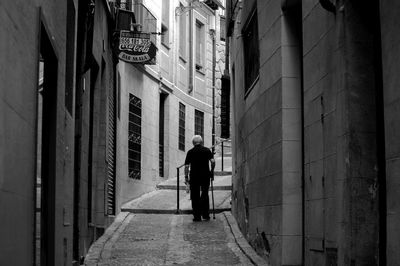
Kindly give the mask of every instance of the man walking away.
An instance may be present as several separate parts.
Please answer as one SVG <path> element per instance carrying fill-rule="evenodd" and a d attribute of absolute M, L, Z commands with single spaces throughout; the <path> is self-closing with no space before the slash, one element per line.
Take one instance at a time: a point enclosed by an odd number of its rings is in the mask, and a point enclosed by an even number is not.
<path fill-rule="evenodd" d="M 203 146 L 203 141 L 201 136 L 196 135 L 192 138 L 192 142 L 194 146 L 191 150 L 189 150 L 186 156 L 185 163 L 185 181 L 190 183 L 190 189 L 192 204 L 193 213 L 194 217 L 193 221 L 201 221 L 201 217 L 205 220 L 210 220 L 209 211 L 209 201 L 208 192 L 210 185 L 210 179 L 213 179 L 209 166 L 209 162 L 211 162 L 211 170 L 213 171 L 215 166 L 215 162 L 211 150 Z M 189 167 L 190 169 L 190 180 L 189 177 Z"/>

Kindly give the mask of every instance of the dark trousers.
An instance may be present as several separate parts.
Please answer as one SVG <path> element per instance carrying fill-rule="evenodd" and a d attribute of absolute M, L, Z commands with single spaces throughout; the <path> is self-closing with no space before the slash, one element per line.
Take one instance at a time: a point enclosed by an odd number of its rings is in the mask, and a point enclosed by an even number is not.
<path fill-rule="evenodd" d="M 205 218 L 209 218 L 209 199 L 208 192 L 210 184 L 210 180 L 204 182 L 204 181 L 200 183 L 194 182 L 190 184 L 190 189 L 192 205 L 193 213 L 195 219 L 200 219 L 201 217 Z"/>

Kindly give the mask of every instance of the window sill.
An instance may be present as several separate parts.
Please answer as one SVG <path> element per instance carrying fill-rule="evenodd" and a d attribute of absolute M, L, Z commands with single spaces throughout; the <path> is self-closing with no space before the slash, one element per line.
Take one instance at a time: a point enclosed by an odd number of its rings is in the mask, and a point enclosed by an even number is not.
<path fill-rule="evenodd" d="M 253 89 L 258 82 L 260 77 L 260 75 L 258 75 L 249 88 L 249 89 L 245 92 L 244 99 L 246 99 Z"/>
<path fill-rule="evenodd" d="M 161 42 L 162 45 L 168 50 L 170 50 L 170 47 L 165 43 Z"/>
<path fill-rule="evenodd" d="M 199 65 L 200 64 L 195 64 L 195 66 L 196 72 L 201 73 L 199 74 L 205 75 L 205 72 L 203 66 Z"/>
<path fill-rule="evenodd" d="M 179 55 L 179 59 L 185 63 L 187 63 L 187 60 L 181 55 Z"/>

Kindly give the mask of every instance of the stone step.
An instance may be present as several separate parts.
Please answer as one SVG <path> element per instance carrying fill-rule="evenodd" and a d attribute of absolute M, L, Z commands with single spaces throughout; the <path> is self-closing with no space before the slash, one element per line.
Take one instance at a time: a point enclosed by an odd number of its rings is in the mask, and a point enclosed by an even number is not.
<path fill-rule="evenodd" d="M 156 185 L 157 189 L 162 190 L 176 190 L 177 186 L 175 185 Z M 227 185 L 225 186 L 213 186 L 214 191 L 221 190 L 232 190 L 232 186 L 231 185 Z M 179 188 L 181 190 L 186 190 L 186 186 L 184 185 L 180 185 Z"/>
<path fill-rule="evenodd" d="M 230 176 L 232 175 L 232 171 L 217 171 L 213 173 L 215 174 L 213 175 L 218 176 Z"/>
<path fill-rule="evenodd" d="M 136 213 L 172 214 L 176 213 L 177 207 L 177 192 L 173 190 L 157 190 L 146 194 L 125 204 L 121 207 L 121 211 Z M 216 212 L 221 212 L 226 211 L 231 209 L 231 191 L 220 191 L 214 191 L 214 207 Z M 180 190 L 179 193 L 179 214 L 191 214 L 191 206 L 190 193 Z M 209 190 L 210 210 L 212 210 L 212 194 Z"/>
<path fill-rule="evenodd" d="M 138 214 L 175 214 L 184 215 L 191 214 L 193 213 L 191 209 L 182 209 L 177 212 L 175 208 L 175 210 L 163 209 L 137 209 L 125 208 L 121 208 L 121 212 L 126 212 Z M 214 213 L 216 214 L 221 213 L 227 211 L 231 211 L 231 208 L 219 208 L 212 210 L 212 207 L 210 210 L 210 214 Z"/>

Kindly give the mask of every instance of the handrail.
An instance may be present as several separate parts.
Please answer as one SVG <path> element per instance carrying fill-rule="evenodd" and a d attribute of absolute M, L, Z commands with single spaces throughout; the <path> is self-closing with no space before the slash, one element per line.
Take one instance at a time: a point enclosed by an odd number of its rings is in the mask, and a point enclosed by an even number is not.
<path fill-rule="evenodd" d="M 224 169 L 224 142 L 231 141 L 231 139 L 220 139 L 220 142 L 213 145 L 210 149 L 212 149 L 214 154 L 215 154 L 215 147 L 218 147 L 216 146 L 221 145 L 221 156 L 222 154 L 221 163 L 221 170 L 223 173 Z"/>
<path fill-rule="evenodd" d="M 180 192 L 179 182 L 180 172 L 180 168 L 184 167 L 186 165 L 184 164 L 183 164 L 177 167 L 177 203 L 176 214 L 179 214 L 180 212 L 179 199 L 180 201 L 179 197 L 180 199 L 179 190 Z"/>
<path fill-rule="evenodd" d="M 217 143 L 210 147 L 210 149 L 212 149 L 218 146 L 219 145 L 225 143 L 223 142 L 231 141 L 231 139 L 220 139 L 219 143 Z"/>

